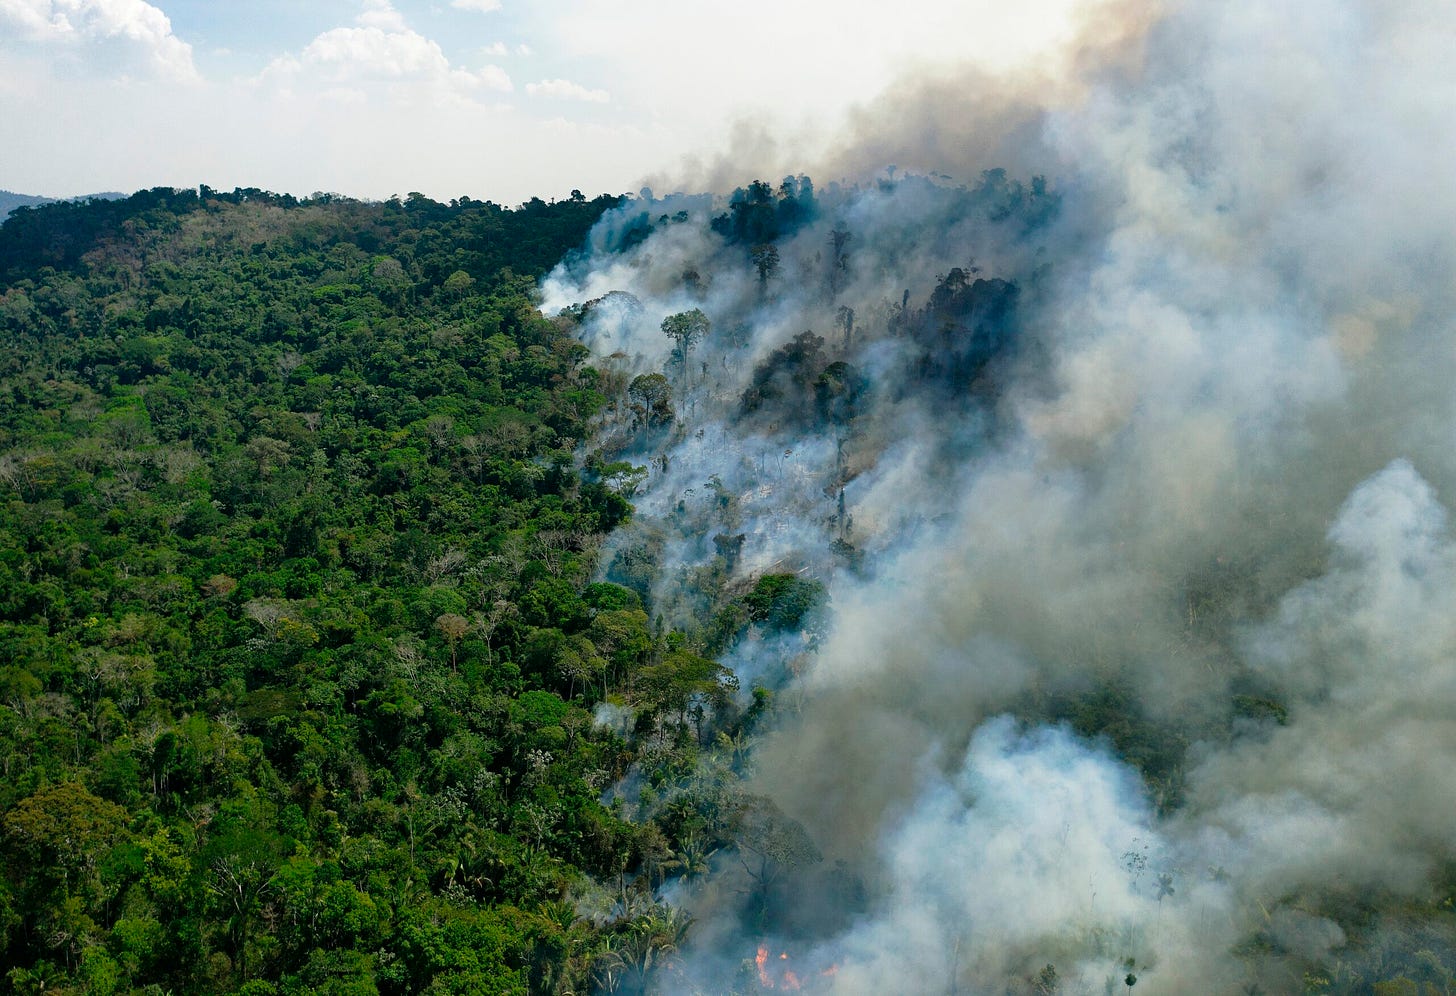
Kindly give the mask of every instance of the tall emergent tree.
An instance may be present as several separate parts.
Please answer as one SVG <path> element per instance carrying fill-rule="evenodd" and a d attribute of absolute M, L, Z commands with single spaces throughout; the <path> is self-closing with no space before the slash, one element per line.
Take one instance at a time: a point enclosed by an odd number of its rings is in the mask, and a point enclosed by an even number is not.
<path fill-rule="evenodd" d="M 689 311 L 677 313 L 666 317 L 661 324 L 661 331 L 675 342 L 674 355 L 683 368 L 686 387 L 690 374 L 688 364 L 692 346 L 710 331 L 711 323 L 701 309 L 695 308 Z"/>

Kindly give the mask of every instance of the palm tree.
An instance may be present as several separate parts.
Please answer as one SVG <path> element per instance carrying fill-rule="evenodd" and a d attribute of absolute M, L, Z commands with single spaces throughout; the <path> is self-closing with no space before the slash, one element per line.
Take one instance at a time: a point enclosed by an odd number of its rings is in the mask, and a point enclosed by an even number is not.
<path fill-rule="evenodd" d="M 648 912 L 636 918 L 622 931 L 607 939 L 593 966 L 593 976 L 606 992 L 648 993 L 649 985 L 656 972 L 670 965 L 684 940 L 692 918 L 674 906 L 658 905 Z"/>
<path fill-rule="evenodd" d="M 710 846 L 700 835 L 693 833 L 684 837 L 679 848 L 675 853 L 673 861 L 674 867 L 681 872 L 681 876 L 690 890 L 697 880 L 707 875 L 711 868 L 711 860 L 719 849 Z"/>

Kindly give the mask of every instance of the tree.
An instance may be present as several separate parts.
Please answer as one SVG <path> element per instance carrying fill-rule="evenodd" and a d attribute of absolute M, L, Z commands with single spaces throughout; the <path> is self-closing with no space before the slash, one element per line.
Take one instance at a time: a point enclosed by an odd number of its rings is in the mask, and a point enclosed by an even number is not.
<path fill-rule="evenodd" d="M 774 631 L 785 631 L 800 627 L 806 616 L 824 601 L 824 587 L 819 581 L 803 580 L 793 574 L 767 574 L 759 578 L 754 587 L 742 600 L 750 620 Z"/>
<path fill-rule="evenodd" d="M 436 618 L 435 623 L 436 628 L 446 640 L 451 652 L 452 671 L 457 668 L 457 649 L 459 641 L 469 632 L 470 624 L 468 620 L 456 613 L 445 613 Z"/>
<path fill-rule="evenodd" d="M 90 793 L 78 783 L 69 782 L 43 788 L 22 802 L 5 819 L 4 856 L 0 858 L 0 867 L 17 876 L 16 911 L 23 913 L 23 930 L 50 949 L 63 953 L 68 967 L 97 941 L 107 901 L 114 895 L 103 871 L 108 855 L 125 833 L 125 810 Z M 0 889 L 0 928 L 11 918 L 8 890 Z"/>
<path fill-rule="evenodd" d="M 374 263 L 371 273 L 373 284 L 379 293 L 393 301 L 397 301 L 409 287 L 409 279 L 402 265 L 395 259 L 388 257 L 379 257 Z"/>
<path fill-rule="evenodd" d="M 779 252 L 773 244 L 760 244 L 752 247 L 750 251 L 750 257 L 757 271 L 759 279 L 760 296 L 765 295 L 768 281 L 777 271 L 780 260 Z"/>
<path fill-rule="evenodd" d="M 773 884 L 784 871 L 817 863 L 823 858 L 802 824 L 786 815 L 770 797 L 755 795 L 744 795 L 732 815 L 730 826 L 739 851 L 740 863 L 754 884 L 753 892 L 757 902 L 757 916 L 761 921 L 767 914 L 768 904 Z"/>
<path fill-rule="evenodd" d="M 236 805 L 220 819 L 216 834 L 204 852 L 210 868 L 207 887 L 227 921 L 227 934 L 233 951 L 236 973 L 240 982 L 247 979 L 249 946 L 252 928 L 265 896 L 273 889 L 284 856 L 285 842 L 269 828 L 267 818 L 255 804 Z"/>
<path fill-rule="evenodd" d="M 693 345 L 710 330 L 710 321 L 701 309 L 695 308 L 689 311 L 677 313 L 666 317 L 661 324 L 661 331 L 675 342 L 675 354 L 682 366 L 686 377 L 689 372 L 688 362 Z"/>
<path fill-rule="evenodd" d="M 848 271 L 848 245 L 852 237 L 850 232 L 841 227 L 837 227 L 831 232 L 830 241 L 831 253 L 830 286 L 831 297 L 837 296 L 842 287 Z"/>
<path fill-rule="evenodd" d="M 746 189 L 742 188 L 735 191 L 730 200 L 728 212 L 712 221 L 712 229 L 735 243 L 753 245 L 772 241 L 780 234 L 778 210 L 772 186 L 763 180 L 754 180 Z"/>
<path fill-rule="evenodd" d="M 736 675 L 725 666 L 679 647 L 668 651 L 660 661 L 640 669 L 635 676 L 634 689 L 639 699 L 645 704 L 665 715 L 675 714 L 679 725 L 684 725 L 694 706 L 709 705 L 720 710 L 726 707 L 738 685 Z"/>
<path fill-rule="evenodd" d="M 587 637 L 610 664 L 603 672 L 603 696 L 607 694 L 606 683 L 613 668 L 618 675 L 628 674 L 645 657 L 652 644 L 648 617 L 641 609 L 604 609 L 597 612 L 586 632 Z"/>
<path fill-rule="evenodd" d="M 447 277 L 441 286 L 446 295 L 453 300 L 457 300 L 467 295 L 475 283 L 474 278 L 465 271 L 457 269 Z"/>
<path fill-rule="evenodd" d="M 710 845 L 703 836 L 696 832 L 690 832 L 683 837 L 673 856 L 673 866 L 680 874 L 682 880 L 691 891 L 695 883 L 710 872 L 712 859 L 717 852 L 717 848 Z"/>
<path fill-rule="evenodd" d="M 841 332 L 845 347 L 852 347 L 855 315 L 855 309 L 841 305 L 836 312 L 836 329 Z"/>
<path fill-rule="evenodd" d="M 34 794 L 20 801 L 4 819 L 4 827 L 14 846 L 36 858 L 54 862 L 64 871 L 74 872 L 92 868 L 125 826 L 126 812 L 120 806 L 97 797 L 78 782 L 69 781 L 43 787 Z"/>
<path fill-rule="evenodd" d="M 671 387 L 663 374 L 653 373 L 640 375 L 633 379 L 628 389 L 629 404 L 634 417 L 634 426 L 638 428 L 661 428 L 671 424 L 675 418 L 675 412 L 672 406 Z"/>
<path fill-rule="evenodd" d="M 649 982 L 654 973 L 664 967 L 668 959 L 679 950 L 691 922 L 690 916 L 675 907 L 662 905 L 633 921 L 617 951 L 622 962 L 628 970 L 633 992 L 647 993 Z"/>
<path fill-rule="evenodd" d="M 290 445 L 285 441 L 264 435 L 254 436 L 247 445 L 246 450 L 251 461 L 255 464 L 259 478 L 268 478 L 276 470 L 287 465 L 290 459 Z"/>

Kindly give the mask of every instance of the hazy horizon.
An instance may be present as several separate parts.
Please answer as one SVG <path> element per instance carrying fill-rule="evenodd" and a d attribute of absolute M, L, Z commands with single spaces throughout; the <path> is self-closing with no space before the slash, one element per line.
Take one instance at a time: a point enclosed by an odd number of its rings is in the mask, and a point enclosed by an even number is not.
<path fill-rule="evenodd" d="M 804 3 L 783 10 L 762 0 L 736 5 L 732 18 L 717 17 L 703 4 L 560 1 L 527 5 L 509 0 L 463 0 L 434 4 L 397 0 L 337 0 L 300 7 L 269 0 L 225 6 L 185 0 L 0 0 L 0 111 L 7 120 L 9 153 L 0 163 L 0 188 L 47 197 L 166 186 L 258 187 L 302 196 L 322 190 L 370 200 L 418 191 L 442 201 L 463 195 L 505 203 L 584 192 L 629 192 L 651 179 L 703 177 L 703 164 L 733 148 L 744 169 L 809 168 L 850 126 L 851 113 L 909 75 L 964 70 L 1055 73 L 1062 60 L 1054 54 L 1099 5 L 1079 0 L 1039 0 L 1010 11 L 988 2 Z"/>

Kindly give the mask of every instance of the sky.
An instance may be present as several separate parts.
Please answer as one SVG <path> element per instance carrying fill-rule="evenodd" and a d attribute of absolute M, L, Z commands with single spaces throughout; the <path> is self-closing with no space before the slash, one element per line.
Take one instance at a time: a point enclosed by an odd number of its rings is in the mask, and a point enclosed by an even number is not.
<path fill-rule="evenodd" d="M 701 175 L 694 165 L 731 154 L 736 135 L 773 135 L 782 160 L 810 160 L 844 128 L 845 116 L 899 79 L 972 63 L 996 73 L 1046 70 L 1074 37 L 1087 0 L 827 0 L 704 2 L 687 0 L 182 0 L 0 0 L 0 189 L 50 196 L 161 186 L 257 187 L 303 195 L 321 190 L 374 199 L 416 191 L 441 199 L 465 195 L 512 205 L 533 196 L 635 192 L 645 180 Z"/>

